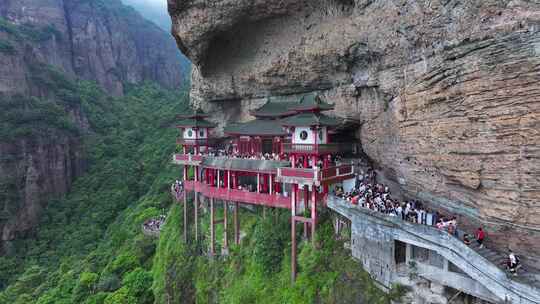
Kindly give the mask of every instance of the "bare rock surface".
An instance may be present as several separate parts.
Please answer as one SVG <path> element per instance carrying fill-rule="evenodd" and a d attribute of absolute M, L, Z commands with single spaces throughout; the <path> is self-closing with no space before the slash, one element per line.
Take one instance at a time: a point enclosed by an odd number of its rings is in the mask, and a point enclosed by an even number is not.
<path fill-rule="evenodd" d="M 314 91 L 320 92 L 336 105 L 335 115 L 359 122 L 357 136 L 367 154 L 386 177 L 399 183 L 404 194 L 424 200 L 432 205 L 460 215 L 461 226 L 469 230 L 481 225 L 487 228 L 490 246 L 516 249 L 531 264 L 540 265 L 540 85 L 540 2 L 512 0 L 429 0 L 318 0 L 314 1 L 286 0 L 251 1 L 243 0 L 169 0 L 169 11 L 173 19 L 173 31 L 179 46 L 194 63 L 191 94 L 195 103 L 214 113 L 214 119 L 222 125 L 227 120 L 249 118 L 249 109 L 257 106 L 268 96 L 289 96 Z"/>

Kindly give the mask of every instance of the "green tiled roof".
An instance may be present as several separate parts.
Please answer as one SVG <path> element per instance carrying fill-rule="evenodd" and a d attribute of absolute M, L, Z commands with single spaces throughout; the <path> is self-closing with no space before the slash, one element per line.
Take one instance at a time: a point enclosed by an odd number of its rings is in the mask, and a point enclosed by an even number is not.
<path fill-rule="evenodd" d="M 184 118 L 182 119 L 191 118 L 201 118 L 208 117 L 209 115 L 205 113 L 199 108 L 194 109 L 190 108 L 189 109 L 184 112 L 184 113 L 177 115 L 178 118 Z"/>
<path fill-rule="evenodd" d="M 214 128 L 216 125 L 208 121 L 201 118 L 196 119 L 194 118 L 187 118 L 189 119 L 184 119 L 179 121 L 176 123 L 177 127 L 189 127 L 208 128 Z"/>
<path fill-rule="evenodd" d="M 233 135 L 258 136 L 281 136 L 286 135 L 286 132 L 284 131 L 280 120 L 255 119 L 244 123 L 237 123 L 229 125 L 224 129 L 225 133 Z"/>
<path fill-rule="evenodd" d="M 307 111 L 314 110 L 323 111 L 330 110 L 334 108 L 334 106 L 327 103 L 323 101 L 319 95 L 314 93 L 310 93 L 303 96 L 300 101 L 297 105 L 292 107 L 291 110 L 298 111 Z"/>
<path fill-rule="evenodd" d="M 263 106 L 256 110 L 252 111 L 252 115 L 258 117 L 281 117 L 291 115 L 295 113 L 291 108 L 298 105 L 298 103 L 293 101 L 272 101 L 268 100 Z"/>
<path fill-rule="evenodd" d="M 319 113 L 305 112 L 307 113 L 300 113 L 296 115 L 286 118 L 281 121 L 282 125 L 287 126 L 335 126 L 339 125 L 339 121 L 337 119 L 327 116 L 323 114 Z"/>

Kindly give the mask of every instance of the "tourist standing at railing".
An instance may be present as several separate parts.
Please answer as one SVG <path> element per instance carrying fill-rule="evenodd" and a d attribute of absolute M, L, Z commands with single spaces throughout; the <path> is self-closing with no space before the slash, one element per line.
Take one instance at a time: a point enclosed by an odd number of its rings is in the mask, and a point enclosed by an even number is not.
<path fill-rule="evenodd" d="M 485 238 L 485 233 L 481 227 L 479 227 L 476 232 L 476 239 L 480 249 L 484 247 L 483 243 Z"/>

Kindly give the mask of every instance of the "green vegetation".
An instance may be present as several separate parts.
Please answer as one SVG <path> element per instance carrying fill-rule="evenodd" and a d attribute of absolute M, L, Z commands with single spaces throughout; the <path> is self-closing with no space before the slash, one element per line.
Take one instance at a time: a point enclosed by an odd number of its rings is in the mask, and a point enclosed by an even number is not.
<path fill-rule="evenodd" d="M 174 147 L 175 130 L 171 127 L 175 114 L 183 110 L 186 103 L 186 96 L 163 91 L 151 84 L 131 89 L 124 98 L 110 98 L 90 82 L 77 83 L 71 93 L 78 97 L 81 109 L 87 114 L 93 132 L 84 137 L 91 171 L 76 181 L 72 192 L 64 198 L 50 202 L 35 238 L 14 242 L 15 254 L 0 258 L 0 288 L 5 287 L 0 294 L 0 303 L 153 303 L 151 267 L 155 249 L 156 241 L 142 235 L 140 228 L 144 220 L 162 213 L 172 204 L 167 191 L 170 182 L 178 175 L 179 170 L 168 163 Z M 20 108 L 31 108 L 34 104 Z"/>
<path fill-rule="evenodd" d="M 388 303 L 401 297 L 405 290 L 397 286 L 388 294 L 385 294 L 377 288 L 369 276 L 350 256 L 343 248 L 343 242 L 335 240 L 331 224 L 328 217 L 324 217 L 314 244 L 310 242 L 302 242 L 299 251 L 298 265 L 300 272 L 295 284 L 291 286 L 290 271 L 290 228 L 288 220 L 289 214 L 284 211 L 269 212 L 267 218 L 245 211 L 241 212 L 242 231 L 246 233 L 241 246 L 231 246 L 229 257 L 209 260 L 205 255 L 197 254 L 206 250 L 208 237 L 200 244 L 185 245 L 182 241 L 181 207 L 174 205 L 169 214 L 169 219 L 160 239 L 153 267 L 154 279 L 153 288 L 157 303 L 319 303 Z M 208 214 L 203 219 L 202 227 L 208 227 Z M 222 236 L 222 228 L 218 226 L 217 236 Z"/>
<path fill-rule="evenodd" d="M 13 55 L 17 53 L 15 48 L 9 41 L 5 40 L 0 40 L 0 53 L 7 55 Z"/>
<path fill-rule="evenodd" d="M 51 24 L 43 27 L 38 27 L 34 25 L 30 24 L 17 25 L 12 23 L 5 19 L 0 17 L 0 31 L 4 32 L 10 35 L 15 39 L 19 41 L 25 40 L 35 42 L 43 42 L 53 38 L 54 36 L 57 40 L 61 40 L 63 38 L 61 32 L 57 30 L 55 26 Z"/>

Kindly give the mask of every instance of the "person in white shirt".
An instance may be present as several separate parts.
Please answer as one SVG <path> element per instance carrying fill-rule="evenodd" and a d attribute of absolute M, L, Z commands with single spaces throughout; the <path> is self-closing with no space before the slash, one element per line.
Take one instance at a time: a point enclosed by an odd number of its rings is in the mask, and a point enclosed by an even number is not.
<path fill-rule="evenodd" d="M 514 274 L 514 276 L 517 276 L 517 270 L 519 262 L 519 261 L 516 255 L 510 249 L 508 259 L 508 267 L 510 271 L 510 272 Z"/>
<path fill-rule="evenodd" d="M 400 204 L 399 203 L 396 209 L 395 209 L 398 216 L 402 218 L 403 220 L 403 210 Z"/>

